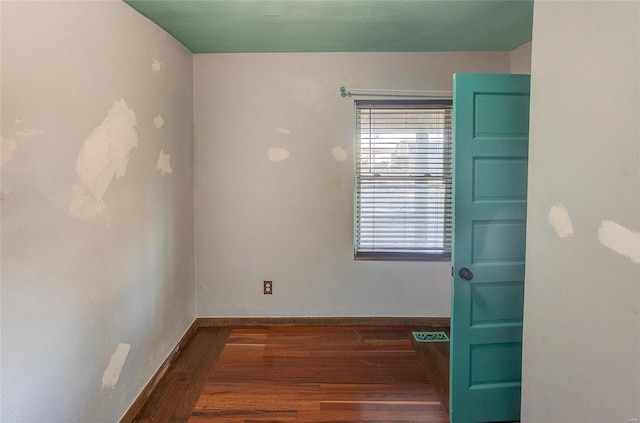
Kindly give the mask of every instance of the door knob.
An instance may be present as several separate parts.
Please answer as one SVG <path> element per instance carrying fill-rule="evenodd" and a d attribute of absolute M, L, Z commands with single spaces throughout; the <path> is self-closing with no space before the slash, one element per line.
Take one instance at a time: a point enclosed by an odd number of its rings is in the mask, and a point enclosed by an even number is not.
<path fill-rule="evenodd" d="M 459 271 L 459 275 L 462 279 L 470 281 L 473 279 L 473 274 L 470 269 L 466 268 L 467 267 L 462 267 Z"/>

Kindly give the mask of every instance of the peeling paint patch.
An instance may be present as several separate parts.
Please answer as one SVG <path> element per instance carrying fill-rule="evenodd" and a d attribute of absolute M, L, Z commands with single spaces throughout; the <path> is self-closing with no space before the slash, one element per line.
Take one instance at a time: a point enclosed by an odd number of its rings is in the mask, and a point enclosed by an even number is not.
<path fill-rule="evenodd" d="M 109 363 L 103 374 L 102 381 L 102 388 L 114 388 L 117 383 L 123 366 L 130 350 L 130 344 L 119 343 L 115 351 L 111 356 Z"/>
<path fill-rule="evenodd" d="M 624 256 L 629 258 L 636 263 L 640 263 L 640 233 L 631 230 L 617 223 L 606 220 L 601 222 L 599 230 L 599 239 L 602 244 L 608 248 Z"/>
<path fill-rule="evenodd" d="M 156 74 L 160 72 L 162 66 L 161 62 L 155 59 L 152 59 L 152 64 L 151 66 L 154 74 Z"/>
<path fill-rule="evenodd" d="M 286 148 L 270 148 L 267 153 L 269 160 L 273 162 L 277 162 L 286 160 L 290 157 L 290 153 L 289 152 Z"/>
<path fill-rule="evenodd" d="M 277 131 L 281 134 L 285 135 L 289 135 L 291 132 L 291 130 L 287 128 L 277 128 Z"/>
<path fill-rule="evenodd" d="M 73 185 L 73 196 L 71 200 L 69 209 L 71 214 L 77 217 L 86 219 L 95 217 L 101 213 L 105 207 L 103 197 L 114 176 L 119 178 L 124 176 L 128 165 L 130 152 L 138 143 L 136 116 L 134 111 L 121 99 L 113 104 L 102 124 L 93 130 L 80 149 L 76 162 L 76 173 L 79 181 Z"/>
<path fill-rule="evenodd" d="M 573 228 L 571 219 L 567 210 L 561 203 L 557 205 L 553 205 L 550 210 L 548 216 L 548 223 L 552 226 L 559 237 L 564 238 L 568 237 L 573 234 Z"/>
<path fill-rule="evenodd" d="M 338 146 L 331 148 L 331 152 L 333 156 L 337 161 L 341 162 L 347 160 L 348 156 L 348 155 L 347 151 L 342 148 Z"/>
<path fill-rule="evenodd" d="M 170 163 L 170 155 L 164 153 L 162 149 L 159 154 L 159 157 L 157 163 L 156 168 L 161 171 L 162 174 L 169 173 L 167 174 L 172 174 L 172 169 Z"/>
<path fill-rule="evenodd" d="M 17 144 L 15 139 L 2 136 L 0 139 L 1 146 L 0 153 L 0 163 L 3 164 L 10 160 L 14 154 L 17 149 Z"/>
<path fill-rule="evenodd" d="M 21 138 L 26 138 L 43 134 L 45 132 L 39 129 L 29 128 L 24 125 L 21 120 L 16 118 L 14 122 L 15 124 L 15 133 L 16 137 Z"/>
<path fill-rule="evenodd" d="M 159 129 L 163 127 L 164 123 L 164 121 L 161 115 L 159 113 L 153 120 L 155 127 Z"/>

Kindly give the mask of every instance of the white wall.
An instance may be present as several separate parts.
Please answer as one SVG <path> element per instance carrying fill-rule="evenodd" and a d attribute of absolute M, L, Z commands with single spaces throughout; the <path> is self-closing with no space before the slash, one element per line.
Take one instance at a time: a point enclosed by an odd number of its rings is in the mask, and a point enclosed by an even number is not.
<path fill-rule="evenodd" d="M 538 1 L 534 6 L 527 260 L 525 301 L 522 422 L 542 423 L 591 422 L 636 422 L 640 417 L 640 21 L 640 2 L 554 2 Z"/>
<path fill-rule="evenodd" d="M 531 74 L 531 58 L 532 46 L 531 42 L 528 42 L 510 52 L 510 72 L 514 74 Z"/>
<path fill-rule="evenodd" d="M 353 261 L 353 157 L 355 133 L 353 98 L 341 98 L 338 87 L 409 90 L 451 90 L 453 72 L 509 72 L 509 52 L 501 53 L 232 54 L 196 55 L 194 61 L 196 160 L 196 299 L 198 316 L 450 316 L 450 263 Z M 289 155 L 285 161 L 271 161 L 268 154 L 272 148 L 286 149 Z M 262 280 L 274 280 L 273 296 L 262 295 Z M 346 159 L 341 161 L 340 152 L 346 152 Z"/>
<path fill-rule="evenodd" d="M 119 419 L 195 318 L 193 266 L 193 126 L 192 55 L 183 46 L 122 2 L 2 2 L 2 217 L 2 292 L 2 422 L 113 422 Z M 161 151 L 169 155 L 171 174 L 164 161 L 157 169 Z"/>

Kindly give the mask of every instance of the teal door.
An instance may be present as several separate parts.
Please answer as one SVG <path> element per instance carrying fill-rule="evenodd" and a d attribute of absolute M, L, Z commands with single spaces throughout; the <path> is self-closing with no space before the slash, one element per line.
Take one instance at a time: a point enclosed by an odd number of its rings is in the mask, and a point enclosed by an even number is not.
<path fill-rule="evenodd" d="M 455 74 L 454 81 L 454 224 L 451 333 L 450 418 L 453 423 L 511 421 L 520 419 L 523 297 L 524 289 L 529 103 L 529 75 Z"/>

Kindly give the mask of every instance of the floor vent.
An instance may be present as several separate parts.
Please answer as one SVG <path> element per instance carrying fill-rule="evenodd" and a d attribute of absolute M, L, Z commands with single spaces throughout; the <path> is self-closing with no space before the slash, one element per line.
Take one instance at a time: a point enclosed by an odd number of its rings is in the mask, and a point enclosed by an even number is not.
<path fill-rule="evenodd" d="M 418 342 L 448 342 L 449 338 L 445 332 L 412 332 L 414 339 Z"/>

